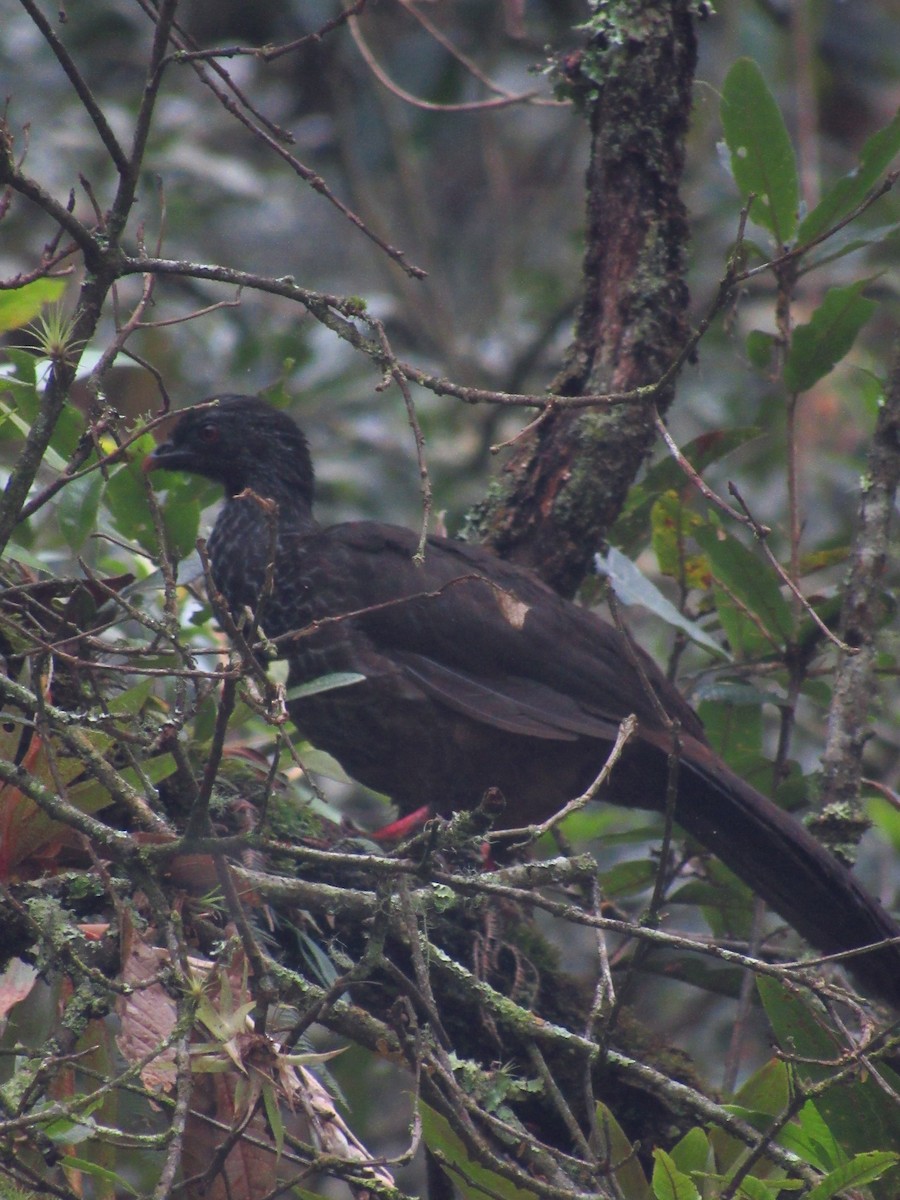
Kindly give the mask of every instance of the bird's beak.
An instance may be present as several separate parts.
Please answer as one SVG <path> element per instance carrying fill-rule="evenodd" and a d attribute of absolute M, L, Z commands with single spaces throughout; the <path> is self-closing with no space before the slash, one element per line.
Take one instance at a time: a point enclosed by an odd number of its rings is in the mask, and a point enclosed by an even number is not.
<path fill-rule="evenodd" d="M 143 473 L 149 473 L 157 469 L 178 470 L 183 469 L 187 464 L 189 455 L 183 450 L 179 448 L 171 441 L 167 440 L 159 444 L 151 453 L 146 456 L 141 465 Z"/>
<path fill-rule="evenodd" d="M 170 445 L 169 443 L 162 443 L 142 460 L 141 467 L 142 471 L 147 474 L 163 466 L 160 454 L 160 450 L 165 451 L 166 447 Z"/>

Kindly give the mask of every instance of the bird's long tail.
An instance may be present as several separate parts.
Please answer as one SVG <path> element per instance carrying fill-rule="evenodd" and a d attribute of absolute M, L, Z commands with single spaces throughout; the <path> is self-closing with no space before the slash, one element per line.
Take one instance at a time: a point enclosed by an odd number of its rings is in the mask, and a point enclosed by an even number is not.
<path fill-rule="evenodd" d="M 865 990 L 900 1008 L 900 926 L 861 885 L 850 871 L 822 846 L 804 826 L 733 773 L 712 754 L 700 761 L 694 756 L 680 763 L 677 816 L 680 825 L 718 856 L 799 933 L 825 954 L 843 953 L 895 939 L 893 944 L 880 946 L 849 958 L 846 964 Z"/>

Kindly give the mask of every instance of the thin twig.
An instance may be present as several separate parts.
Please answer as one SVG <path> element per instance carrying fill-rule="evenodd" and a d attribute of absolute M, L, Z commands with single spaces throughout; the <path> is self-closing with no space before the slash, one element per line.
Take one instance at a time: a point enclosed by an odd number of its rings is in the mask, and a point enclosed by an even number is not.
<path fill-rule="evenodd" d="M 735 509 L 713 491 L 705 482 L 682 452 L 673 438 L 657 410 L 654 413 L 654 420 L 657 430 L 674 459 L 691 482 L 704 497 L 708 501 L 737 522 L 753 528 L 754 523 L 748 514 L 743 514 Z M 772 531 L 766 527 L 758 526 L 766 534 Z"/>
<path fill-rule="evenodd" d="M 757 541 L 761 546 L 770 564 L 820 630 L 829 641 L 844 653 L 852 655 L 859 652 L 841 640 L 823 621 L 787 571 L 782 566 L 769 547 L 767 540 L 771 530 L 756 520 L 737 487 L 733 482 L 728 482 L 729 491 L 743 509 L 746 522 L 752 530 Z"/>
<path fill-rule="evenodd" d="M 409 423 L 414 435 L 422 501 L 422 516 L 419 539 L 414 558 L 419 563 L 424 561 L 428 530 L 433 504 L 433 494 L 425 454 L 425 439 L 422 432 L 406 377 L 399 368 L 382 322 L 372 320 L 383 349 L 385 373 L 399 388 L 403 397 Z M 385 385 L 381 384 L 378 390 L 383 390 Z"/>
<path fill-rule="evenodd" d="M 93 123 L 116 168 L 122 175 L 130 169 L 128 159 L 87 83 L 65 47 L 40 9 L 32 0 L 20 0 L 23 7 L 53 52 L 73 87 L 85 111 Z"/>
<path fill-rule="evenodd" d="M 281 130 L 274 134 L 269 123 L 264 123 L 258 114 L 248 115 L 252 107 L 242 98 L 235 100 L 214 80 L 201 61 L 196 60 L 190 63 L 201 80 L 213 93 L 223 108 L 269 149 L 284 161 L 300 178 L 332 204 L 339 212 L 394 261 L 412 278 L 423 279 L 428 274 L 425 270 L 406 262 L 405 252 L 390 244 L 373 230 L 347 205 L 343 203 L 319 174 L 304 164 L 281 143 L 286 140 Z M 239 93 L 228 74 L 220 64 L 212 62 L 215 71 L 235 95 Z M 139 0 L 143 9 L 155 22 L 160 20 L 159 13 L 143 0 Z M 186 49 L 182 35 L 174 32 L 173 41 L 179 51 Z M 159 75 L 167 62 L 171 63 L 175 59 L 160 60 Z"/>
<path fill-rule="evenodd" d="M 594 799 L 608 780 L 627 743 L 635 734 L 637 727 L 637 718 L 632 714 L 623 719 L 619 725 L 614 743 L 599 774 L 584 792 L 566 803 L 561 809 L 541 823 L 489 833 L 488 840 L 501 840 L 505 843 L 515 839 L 517 846 L 535 841 L 551 830 L 574 812 L 579 811 Z"/>
<path fill-rule="evenodd" d="M 397 85 L 380 65 L 363 37 L 357 17 L 351 17 L 347 23 L 355 44 L 366 64 L 377 80 L 395 96 L 416 108 L 431 112 L 454 113 L 466 113 L 500 109 L 540 99 L 540 93 L 535 91 L 518 94 L 507 94 L 490 99 L 475 101 L 452 103 L 439 103 L 427 101 L 416 96 Z"/>

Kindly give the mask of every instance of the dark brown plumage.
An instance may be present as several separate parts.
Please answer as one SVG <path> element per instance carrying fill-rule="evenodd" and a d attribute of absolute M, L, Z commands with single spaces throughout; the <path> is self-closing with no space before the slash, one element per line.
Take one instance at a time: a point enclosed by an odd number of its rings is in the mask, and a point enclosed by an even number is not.
<path fill-rule="evenodd" d="M 600 799 L 631 807 L 664 811 L 670 736 L 619 632 L 589 612 L 560 598 L 530 572 L 500 560 L 484 549 L 438 537 L 429 538 L 424 564 L 414 563 L 415 535 L 403 528 L 361 521 L 320 529 L 313 516 L 313 471 L 305 439 L 291 419 L 255 397 L 222 396 L 214 408 L 187 410 L 169 439 L 149 457 L 148 466 L 198 473 L 223 484 L 227 498 L 208 543 L 213 575 L 233 613 L 256 605 L 265 575 L 272 529 L 260 504 L 245 489 L 278 504 L 274 589 L 258 610 L 261 626 L 289 661 L 289 687 L 338 670 L 362 673 L 365 682 L 291 702 L 290 715 L 306 737 L 333 755 L 359 781 L 392 797 L 404 813 L 426 805 L 439 814 L 475 806 L 489 787 L 498 787 L 507 799 L 506 825 L 542 820 L 589 785 L 603 764 L 621 719 L 634 712 L 640 726 Z M 647 657 L 641 656 L 644 672 L 663 708 L 680 723 L 682 744 L 676 816 L 679 824 L 719 857 L 818 949 L 833 954 L 900 936 L 900 927 L 799 823 L 734 774 L 705 743 L 702 726 L 690 707 Z M 900 948 L 891 945 L 852 960 L 856 975 L 871 991 L 900 1004 Z"/>

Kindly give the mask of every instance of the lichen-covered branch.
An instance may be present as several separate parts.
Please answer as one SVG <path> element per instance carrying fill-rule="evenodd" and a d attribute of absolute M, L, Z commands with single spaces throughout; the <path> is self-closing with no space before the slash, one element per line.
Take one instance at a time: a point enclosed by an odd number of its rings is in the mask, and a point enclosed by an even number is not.
<path fill-rule="evenodd" d="M 585 108 L 591 127 L 591 157 L 587 180 L 587 214 L 582 303 L 567 363 L 550 390 L 561 395 L 625 390 L 658 381 L 687 340 L 687 291 L 684 279 L 687 222 L 678 191 L 683 170 L 695 56 L 692 6 L 685 0 L 660 0 L 651 4 L 619 0 L 598 7 L 588 24 L 589 38 L 580 54 L 567 56 L 561 67 L 564 85 Z M 569 411 L 554 412 L 522 442 L 495 489 L 471 525 L 503 555 L 533 567 L 564 595 L 574 593 L 654 439 L 654 408 L 649 404 L 579 414 Z M 655 398 L 663 413 L 671 400 L 672 388 Z"/>

